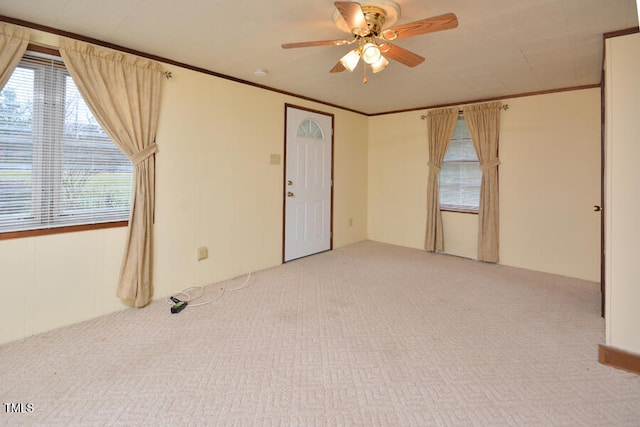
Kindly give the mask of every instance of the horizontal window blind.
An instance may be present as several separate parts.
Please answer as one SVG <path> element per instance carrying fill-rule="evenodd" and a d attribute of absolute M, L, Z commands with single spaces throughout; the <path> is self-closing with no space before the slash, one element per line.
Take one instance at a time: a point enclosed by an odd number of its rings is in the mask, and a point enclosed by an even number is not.
<path fill-rule="evenodd" d="M 463 116 L 458 116 L 456 127 L 443 161 L 439 178 L 440 192 L 440 209 L 468 212 L 477 212 L 479 207 L 480 188 L 482 176 L 476 152 L 465 121 Z"/>
<path fill-rule="evenodd" d="M 72 79 L 59 58 L 28 54 L 21 62 L 0 94 L 0 232 L 17 231 L 128 220 L 130 207 L 132 178 L 132 164 L 103 131 L 86 105 Z"/>

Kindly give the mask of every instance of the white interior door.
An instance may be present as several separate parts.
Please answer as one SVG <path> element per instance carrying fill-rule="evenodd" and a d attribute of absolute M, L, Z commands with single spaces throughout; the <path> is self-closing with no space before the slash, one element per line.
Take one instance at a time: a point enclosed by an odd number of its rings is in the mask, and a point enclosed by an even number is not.
<path fill-rule="evenodd" d="M 288 106 L 286 106 L 286 152 L 284 194 L 285 200 L 284 243 L 284 262 L 331 249 L 332 177 L 333 116 Z"/>

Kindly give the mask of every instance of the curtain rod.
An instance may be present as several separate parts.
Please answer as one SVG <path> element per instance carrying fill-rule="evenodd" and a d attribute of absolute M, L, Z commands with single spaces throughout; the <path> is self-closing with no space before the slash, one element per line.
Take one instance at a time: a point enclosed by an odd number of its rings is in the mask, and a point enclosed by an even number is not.
<path fill-rule="evenodd" d="M 59 60 L 61 55 L 58 47 L 53 46 L 38 42 L 34 42 L 30 41 L 27 47 L 27 51 L 34 52 L 38 55 L 33 56 L 37 56 L 44 55 L 46 59 L 51 59 L 46 56 L 55 57 Z M 166 70 L 162 72 L 162 76 L 167 80 L 173 79 L 173 75 L 171 71 Z"/>
<path fill-rule="evenodd" d="M 505 111 L 509 109 L 509 105 L 507 104 L 503 104 L 499 109 L 499 110 L 503 110 Z M 427 117 L 428 116 L 423 114 L 420 117 L 421 120 L 425 120 Z M 458 112 L 459 116 L 463 114 L 463 110 L 459 109 Z"/>

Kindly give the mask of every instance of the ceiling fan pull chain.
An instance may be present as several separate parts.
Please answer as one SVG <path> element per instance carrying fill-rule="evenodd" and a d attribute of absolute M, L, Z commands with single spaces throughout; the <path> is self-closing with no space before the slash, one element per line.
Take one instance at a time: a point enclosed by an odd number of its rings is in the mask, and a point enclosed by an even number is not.
<path fill-rule="evenodd" d="M 363 63 L 363 78 L 362 83 L 364 84 L 368 83 L 367 70 L 367 64 L 365 63 Z"/>

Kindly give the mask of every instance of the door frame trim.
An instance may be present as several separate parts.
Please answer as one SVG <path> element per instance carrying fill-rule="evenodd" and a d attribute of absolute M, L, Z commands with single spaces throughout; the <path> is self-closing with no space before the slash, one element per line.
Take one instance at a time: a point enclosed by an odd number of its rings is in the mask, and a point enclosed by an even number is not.
<path fill-rule="evenodd" d="M 330 205 L 330 233 L 329 250 L 333 250 L 334 192 L 335 182 L 334 175 L 335 142 L 334 138 L 335 118 L 335 114 L 288 103 L 284 103 L 284 124 L 283 147 L 283 172 L 281 185 L 282 191 L 282 245 L 281 262 L 285 264 L 286 214 L 286 191 L 287 161 L 287 109 L 291 108 L 331 117 L 331 174 Z"/>

